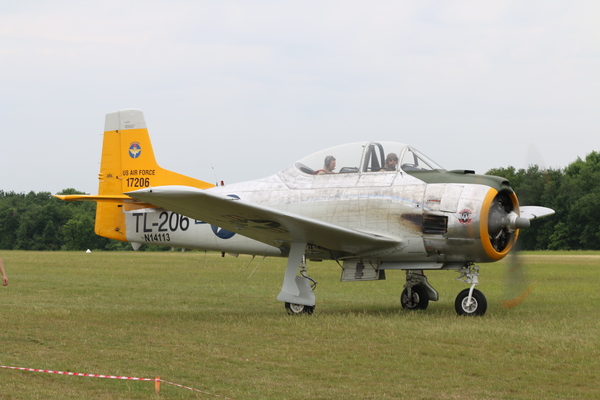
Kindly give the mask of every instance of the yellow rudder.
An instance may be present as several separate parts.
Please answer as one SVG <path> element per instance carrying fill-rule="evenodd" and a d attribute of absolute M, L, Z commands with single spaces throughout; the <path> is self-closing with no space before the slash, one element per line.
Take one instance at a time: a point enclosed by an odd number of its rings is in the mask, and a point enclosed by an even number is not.
<path fill-rule="evenodd" d="M 179 185 L 190 186 L 202 189 L 213 187 L 214 185 L 164 169 L 157 164 L 143 114 L 140 110 L 124 110 L 106 115 L 103 149 L 100 176 L 99 194 L 121 194 L 141 188 L 169 185 Z"/>

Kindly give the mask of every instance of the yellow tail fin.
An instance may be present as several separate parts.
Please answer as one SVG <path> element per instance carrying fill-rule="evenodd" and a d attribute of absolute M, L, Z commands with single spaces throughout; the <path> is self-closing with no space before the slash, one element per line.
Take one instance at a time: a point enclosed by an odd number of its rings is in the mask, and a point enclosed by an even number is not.
<path fill-rule="evenodd" d="M 213 187 L 212 184 L 182 175 L 162 168 L 157 164 L 143 114 L 141 110 L 129 109 L 115 112 L 106 115 L 99 181 L 98 195 L 57 195 L 58 198 L 69 201 L 97 201 L 95 231 L 98 235 L 127 242 L 124 211 L 139 208 L 152 207 L 146 204 L 136 203 L 124 193 L 141 188 L 169 185 L 179 185 L 190 186 L 202 189 Z"/>

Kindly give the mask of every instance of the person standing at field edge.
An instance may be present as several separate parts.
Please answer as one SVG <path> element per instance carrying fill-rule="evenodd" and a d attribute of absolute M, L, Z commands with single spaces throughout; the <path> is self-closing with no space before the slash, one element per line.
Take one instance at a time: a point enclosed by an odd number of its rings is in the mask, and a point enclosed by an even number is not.
<path fill-rule="evenodd" d="M 5 272 L 3 262 L 1 257 L 0 260 L 0 272 L 2 275 L 3 286 L 7 286 L 8 284 L 8 280 L 7 276 Z"/>

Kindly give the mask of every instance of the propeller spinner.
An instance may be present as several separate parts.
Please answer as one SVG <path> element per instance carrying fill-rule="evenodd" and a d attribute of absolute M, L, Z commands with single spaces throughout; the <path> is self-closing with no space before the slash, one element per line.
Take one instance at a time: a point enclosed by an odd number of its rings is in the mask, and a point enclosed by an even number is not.
<path fill-rule="evenodd" d="M 520 217 L 514 209 L 518 209 L 518 203 L 514 194 L 510 194 L 506 191 L 502 191 L 496 195 L 490 207 L 488 221 L 488 234 L 492 245 L 495 251 L 502 252 L 511 246 L 517 230 L 529 227 L 531 222 L 526 218 Z"/>

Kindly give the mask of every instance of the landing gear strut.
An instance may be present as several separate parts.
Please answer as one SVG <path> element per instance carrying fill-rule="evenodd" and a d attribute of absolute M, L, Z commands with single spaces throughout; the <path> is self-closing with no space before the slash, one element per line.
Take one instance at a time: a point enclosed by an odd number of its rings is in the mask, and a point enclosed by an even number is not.
<path fill-rule="evenodd" d="M 316 306 L 311 306 L 305 305 L 286 302 L 285 307 L 289 315 L 298 315 L 303 314 L 312 315 Z M 315 290 L 317 284 L 316 280 L 307 275 L 307 271 L 305 257 L 303 257 L 302 262 L 300 266 L 300 273 L 303 278 L 311 282 L 310 285 L 311 291 Z"/>
<path fill-rule="evenodd" d="M 285 303 L 285 307 L 289 315 L 295 315 L 306 314 L 310 315 L 314 312 L 315 304 L 315 296 L 313 291 L 316 286 L 317 282 L 306 274 L 306 265 L 305 254 L 306 243 L 298 242 L 293 242 L 291 246 L 283 282 L 282 290 L 276 299 Z M 299 267 L 301 276 L 297 276 L 298 269 Z"/>
<path fill-rule="evenodd" d="M 455 309 L 458 315 L 473 316 L 480 316 L 484 315 L 487 309 L 487 300 L 483 293 L 474 287 L 478 284 L 479 268 L 480 267 L 470 264 L 459 270 L 460 275 L 457 279 L 471 285 L 471 287 L 460 292 L 455 301 Z"/>

